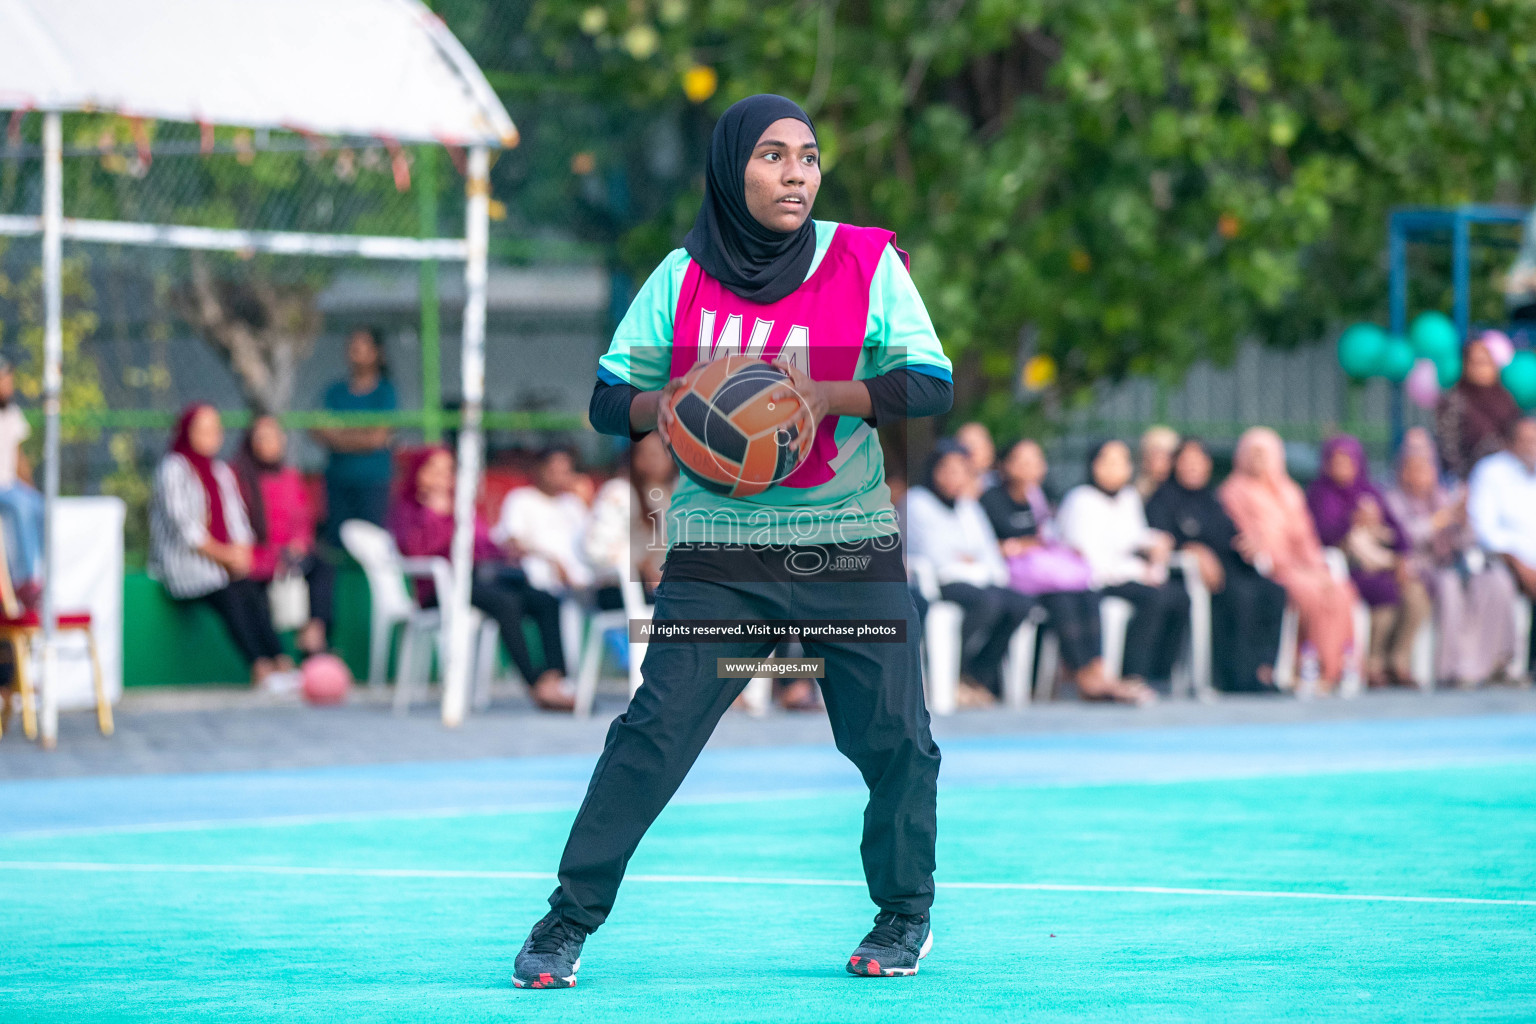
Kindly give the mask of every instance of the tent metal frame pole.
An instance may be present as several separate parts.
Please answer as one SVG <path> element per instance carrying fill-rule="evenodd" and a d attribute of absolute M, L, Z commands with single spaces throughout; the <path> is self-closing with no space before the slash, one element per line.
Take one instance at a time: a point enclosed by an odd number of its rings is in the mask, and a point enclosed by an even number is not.
<path fill-rule="evenodd" d="M 413 261 L 422 260 L 460 261 L 466 258 L 466 244 L 463 239 L 327 234 L 277 231 L 273 232 L 69 218 L 61 221 L 60 236 L 75 241 L 242 253 L 261 252 L 282 255 L 307 255 L 331 257 L 358 256 L 369 259 Z M 0 215 L 0 235 L 24 237 L 42 234 L 43 225 L 41 217 Z"/>
<path fill-rule="evenodd" d="M 43 629 L 41 686 L 41 739 L 45 749 L 56 745 L 58 708 L 56 680 L 57 604 L 53 583 L 54 515 L 59 492 L 60 420 L 63 345 L 62 328 L 62 229 L 63 225 L 62 128 L 60 112 L 48 111 L 44 120 L 44 175 L 42 229 L 42 262 L 45 318 L 42 389 L 45 419 L 44 482 L 42 623 Z"/>
<path fill-rule="evenodd" d="M 419 266 L 419 325 L 423 426 L 424 442 L 433 445 L 440 443 L 442 431 L 441 358 L 441 336 L 439 306 L 439 268 L 436 260 L 423 260 Z M 418 211 L 420 231 L 423 237 L 435 237 L 438 226 L 438 197 L 437 150 L 433 147 L 421 147 L 418 152 L 418 163 L 415 186 L 418 190 Z"/>
<path fill-rule="evenodd" d="M 470 599 L 475 528 L 475 502 L 481 466 L 484 383 L 489 197 L 489 154 L 487 148 L 479 145 L 469 151 L 465 235 L 468 250 L 465 265 L 466 296 L 464 305 L 461 365 L 462 379 L 461 427 L 458 433 L 458 462 L 455 495 L 455 527 L 451 551 L 454 591 L 444 610 L 448 618 L 448 641 L 442 703 L 442 722 L 450 728 L 462 724 L 468 708 L 472 665 Z"/>

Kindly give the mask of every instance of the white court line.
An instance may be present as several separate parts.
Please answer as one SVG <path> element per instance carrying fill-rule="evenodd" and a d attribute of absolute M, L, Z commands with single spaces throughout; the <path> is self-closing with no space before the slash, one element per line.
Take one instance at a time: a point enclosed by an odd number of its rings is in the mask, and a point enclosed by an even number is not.
<path fill-rule="evenodd" d="M 398 809 L 202 819 L 0 831 L 0 840 L 67 838 L 71 837 L 274 828 L 387 821 L 404 821 L 577 810 L 582 800 L 578 797 L 569 800 L 436 808 Z M 1342 761 L 1331 764 L 1232 766 L 1130 778 L 1038 779 L 1002 779 L 964 784 L 964 789 L 1069 789 L 1104 787 L 1173 785 L 1191 783 L 1433 770 L 1448 768 L 1489 768 L 1531 764 L 1530 756 L 1510 755 L 1483 756 L 1474 754 L 1439 757 L 1408 757 L 1383 761 Z M 860 784 L 724 793 L 673 798 L 671 805 L 710 805 L 802 799 L 866 792 Z"/>
<path fill-rule="evenodd" d="M 550 872 L 457 869 L 336 867 L 258 864 L 183 864 L 27 861 L 0 861 L 0 871 L 8 870 L 41 872 L 257 875 L 395 879 L 486 880 L 553 880 Z M 1536 907 L 1536 899 L 1518 899 L 1337 893 L 1277 890 L 1235 890 L 1189 887 L 1002 882 L 937 882 L 937 889 L 1155 895 L 1360 902 Z M 627 874 L 626 882 L 656 884 L 866 888 L 865 880 L 652 874 Z"/>

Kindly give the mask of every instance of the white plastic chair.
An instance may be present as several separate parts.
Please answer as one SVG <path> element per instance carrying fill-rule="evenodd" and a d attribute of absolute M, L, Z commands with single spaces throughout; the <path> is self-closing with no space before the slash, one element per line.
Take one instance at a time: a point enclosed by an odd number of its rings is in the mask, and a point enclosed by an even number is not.
<path fill-rule="evenodd" d="M 1112 679 L 1119 678 L 1123 665 L 1124 647 L 1130 621 L 1134 614 L 1134 606 L 1124 599 L 1115 597 L 1100 598 L 1099 606 L 1102 653 L 1102 662 L 1106 678 Z M 1054 632 L 1048 632 L 1041 644 L 1039 678 L 1035 688 L 1036 700 L 1053 700 L 1059 669 L 1059 640 Z"/>
<path fill-rule="evenodd" d="M 370 688 L 381 689 L 388 681 L 388 664 L 396 628 L 403 627 L 397 677 L 413 673 L 417 636 L 435 634 L 442 623 L 438 609 L 421 609 L 407 590 L 406 578 L 432 578 L 432 559 L 402 557 L 391 535 L 375 524 L 361 520 L 349 520 L 340 525 L 340 536 L 345 548 L 364 570 L 370 593 L 370 648 L 368 682 Z"/>
<path fill-rule="evenodd" d="M 925 678 L 929 710 L 935 716 L 955 713 L 962 659 L 964 611 L 960 604 L 942 599 L 935 569 L 925 559 L 908 557 L 909 573 L 928 603 L 924 624 Z M 1028 706 L 1033 685 L 1034 655 L 1044 611 L 1037 608 L 1018 628 L 1010 639 L 1008 654 L 1002 668 L 1004 702 L 1010 707 L 1023 708 Z"/>
<path fill-rule="evenodd" d="M 576 671 L 575 716 L 589 717 L 595 700 L 596 688 L 603 660 L 605 634 L 612 629 L 621 628 L 627 632 L 629 615 L 628 606 L 630 598 L 625 596 L 626 607 L 617 610 L 581 609 L 581 613 L 575 620 L 579 627 L 584 625 L 586 632 L 580 648 L 580 656 Z M 632 681 L 639 676 L 633 645 L 630 651 L 630 676 Z M 640 601 L 644 603 L 642 590 Z M 627 580 L 622 586 L 630 585 Z"/>
<path fill-rule="evenodd" d="M 1352 611 L 1354 629 L 1353 658 L 1346 666 L 1338 691 L 1341 698 L 1351 699 L 1359 696 L 1363 689 L 1363 663 L 1369 648 L 1371 630 L 1369 609 L 1362 600 L 1357 600 Z M 1300 684 L 1299 673 L 1299 616 L 1294 606 L 1288 603 L 1282 620 L 1281 643 L 1275 667 L 1276 686 L 1283 690 L 1298 690 Z M 1334 579 L 1342 582 L 1350 580 L 1347 558 L 1338 548 L 1325 548 L 1324 553 L 1327 564 Z M 1304 697 L 1312 695 L 1298 693 Z"/>
<path fill-rule="evenodd" d="M 1516 679 L 1526 678 L 1531 672 L 1530 655 L 1531 632 L 1533 627 L 1533 608 L 1530 600 L 1522 596 L 1517 596 L 1514 609 L 1515 627 L 1515 653 L 1508 670 L 1510 677 Z"/>
<path fill-rule="evenodd" d="M 1187 682 L 1194 698 L 1203 702 L 1214 700 L 1216 696 L 1213 680 L 1212 596 L 1201 575 L 1199 559 L 1193 552 L 1182 551 L 1174 553 L 1175 565 L 1180 569 L 1190 604 L 1190 625 L 1187 670 L 1175 674 L 1175 693 L 1182 690 L 1180 683 Z"/>
<path fill-rule="evenodd" d="M 432 651 L 441 652 L 446 642 L 446 618 L 440 608 L 421 609 L 407 590 L 406 579 L 432 579 L 439 595 L 452 593 L 452 569 L 448 560 L 440 557 L 402 557 L 391 534 L 376 525 L 363 520 L 348 520 L 339 527 L 345 548 L 363 568 L 369 583 L 371 608 L 369 686 L 378 689 L 387 683 L 387 668 L 395 627 L 402 627 L 393 703 L 396 714 L 408 712 L 418 682 L 424 689 L 430 675 Z M 494 670 L 499 632 L 495 623 L 470 608 L 476 640 L 472 679 L 472 707 L 481 711 L 489 704 L 490 676 Z"/>

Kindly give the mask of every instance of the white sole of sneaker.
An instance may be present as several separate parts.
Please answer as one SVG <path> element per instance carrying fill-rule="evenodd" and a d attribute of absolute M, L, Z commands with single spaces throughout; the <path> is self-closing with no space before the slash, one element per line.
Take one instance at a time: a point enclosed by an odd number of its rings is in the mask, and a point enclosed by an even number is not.
<path fill-rule="evenodd" d="M 527 981 L 514 975 L 512 980 L 515 988 L 545 989 L 575 987 L 577 982 L 577 973 L 581 962 L 579 958 L 572 966 L 572 975 L 558 978 L 542 974 L 538 979 Z"/>
<path fill-rule="evenodd" d="M 856 976 L 877 977 L 904 977 L 915 976 L 918 972 L 918 965 L 911 968 L 887 968 L 879 967 L 876 961 L 877 970 L 873 972 L 864 971 L 858 972 Z M 933 934 L 931 930 L 926 937 L 918 955 L 919 961 L 927 956 L 933 945 Z"/>

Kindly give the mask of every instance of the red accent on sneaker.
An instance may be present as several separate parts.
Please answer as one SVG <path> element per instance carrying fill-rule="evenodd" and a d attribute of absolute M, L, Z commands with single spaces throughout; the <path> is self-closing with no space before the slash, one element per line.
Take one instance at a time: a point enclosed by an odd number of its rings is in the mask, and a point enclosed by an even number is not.
<path fill-rule="evenodd" d="M 862 958 L 858 954 L 850 957 L 850 963 L 856 967 Z"/>
<path fill-rule="evenodd" d="M 540 982 L 544 985 L 550 985 L 553 981 L 552 975 L 548 973 L 540 973 Z"/>
<path fill-rule="evenodd" d="M 871 959 L 867 963 L 867 973 L 871 976 L 875 976 L 880 974 L 880 966 L 877 960 Z"/>

